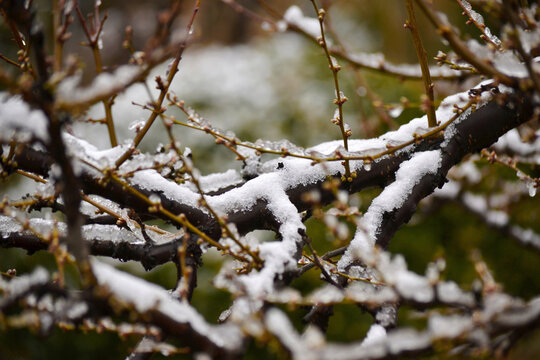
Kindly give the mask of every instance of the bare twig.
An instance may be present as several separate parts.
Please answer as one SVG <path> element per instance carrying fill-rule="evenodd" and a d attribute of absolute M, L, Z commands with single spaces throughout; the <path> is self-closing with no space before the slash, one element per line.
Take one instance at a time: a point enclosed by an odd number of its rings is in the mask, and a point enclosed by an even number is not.
<path fill-rule="evenodd" d="M 195 6 L 187 26 L 187 34 L 185 39 L 179 45 L 174 59 L 169 67 L 166 81 L 160 89 L 160 94 L 154 105 L 154 110 L 146 121 L 144 126 L 135 137 L 131 146 L 116 162 L 117 168 L 131 156 L 150 128 L 159 114 L 163 112 L 162 107 L 163 102 L 165 99 L 171 84 L 178 70 L 178 66 L 180 62 L 188 40 L 192 31 L 191 31 L 194 21 L 199 9 L 200 0 L 196 0 Z"/>
<path fill-rule="evenodd" d="M 100 51 L 100 38 L 103 28 L 103 26 L 108 17 L 107 13 L 100 21 L 99 5 L 102 1 L 96 0 L 94 8 L 94 13 L 90 19 L 90 26 L 82 14 L 78 5 L 76 5 L 76 11 L 82 25 L 88 41 L 88 45 L 92 51 L 95 63 L 97 74 L 101 74 L 103 70 L 102 61 Z M 112 98 L 106 98 L 102 100 L 105 112 L 105 118 L 110 140 L 111 146 L 114 147 L 118 145 L 118 142 L 112 115 Z"/>
<path fill-rule="evenodd" d="M 422 77 L 427 98 L 427 115 L 429 127 L 435 127 L 437 124 L 434 105 L 434 84 L 432 83 L 429 69 L 427 61 L 426 51 L 422 43 L 416 19 L 412 0 L 406 0 L 406 6 L 408 15 L 408 19 L 405 25 L 411 32 L 414 44 L 419 61 L 422 73 Z"/>
<path fill-rule="evenodd" d="M 313 7 L 317 14 L 318 18 L 321 35 L 318 41 L 319 45 L 323 48 L 331 70 L 333 78 L 336 97 L 334 101 L 338 110 L 337 115 L 332 120 L 335 124 L 339 126 L 343 140 L 344 148 L 348 151 L 348 139 L 352 134 L 349 128 L 346 128 L 346 124 L 344 123 L 343 108 L 343 104 L 348 100 L 346 96 L 343 95 L 340 89 L 338 74 L 341 68 L 339 64 L 332 57 L 329 51 L 326 39 L 324 25 L 324 19 L 326 15 L 326 11 L 323 9 L 319 9 L 316 0 L 311 0 Z M 351 182 L 352 180 L 349 162 L 346 159 L 343 163 L 345 169 L 345 174 L 343 180 Z"/>

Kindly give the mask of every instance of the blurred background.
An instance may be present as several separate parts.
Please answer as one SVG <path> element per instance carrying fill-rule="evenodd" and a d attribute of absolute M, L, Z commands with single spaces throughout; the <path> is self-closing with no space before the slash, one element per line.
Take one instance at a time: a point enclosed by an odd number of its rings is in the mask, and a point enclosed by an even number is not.
<path fill-rule="evenodd" d="M 339 129 L 329 121 L 334 113 L 334 88 L 327 61 L 320 47 L 300 34 L 277 31 L 270 26 L 292 5 L 300 6 L 305 16 L 315 17 L 311 3 L 307 0 L 293 1 L 272 0 L 270 12 L 264 2 L 252 0 L 236 2 L 261 18 L 241 14 L 223 0 L 203 0 L 195 22 L 193 39 L 185 53 L 171 89 L 179 98 L 217 128 L 233 131 L 243 141 L 288 139 L 299 146 L 308 147 L 321 142 L 340 139 Z M 527 299 L 540 293 L 539 256 L 486 226 L 455 203 L 441 203 L 422 207 L 407 226 L 400 230 L 392 241 L 390 251 L 403 254 L 412 270 L 423 274 L 428 263 L 444 258 L 446 263 L 445 276 L 469 290 L 476 276 L 470 256 L 473 250 L 479 250 L 497 280 L 510 294 Z M 367 138 L 379 135 L 423 114 L 418 106 L 423 90 L 421 81 L 401 79 L 374 71 L 355 69 L 340 60 L 343 69 L 339 74 L 340 83 L 349 101 L 344 105 L 345 121 L 351 126 L 354 138 Z M 328 11 L 329 36 L 343 44 L 349 52 L 381 52 L 392 63 L 417 63 L 417 58 L 409 31 L 403 27 L 406 17 L 405 2 L 393 0 L 328 0 L 321 3 Z M 46 337 L 26 329 L 3 331 L 0 318 L 0 359 L 49 359 L 62 358 L 85 359 L 119 359 L 127 355 L 138 339 L 132 336 L 126 342 L 113 333 L 83 333 L 58 329 Z M 127 62 L 131 55 L 122 45 L 127 25 L 133 26 L 133 48 L 141 51 L 155 30 L 157 16 L 169 5 L 169 1 L 104 1 L 100 8 L 102 14 L 108 14 L 102 37 L 102 56 L 104 65 L 109 71 Z M 212 137 L 192 129 L 175 127 L 174 132 L 183 145 L 192 148 L 194 163 L 204 174 L 242 168 L 231 152 L 215 144 Z M 212 279 L 219 269 L 222 260 L 216 252 L 209 251 L 199 272 L 199 285 L 194 294 L 193 305 L 211 322 L 216 322 L 218 315 L 233 301 L 228 294 L 212 287 Z M 133 86 L 114 100 L 113 113 L 117 132 L 122 142 L 134 137 L 133 126 L 147 117 L 149 112 L 131 103 L 145 104 L 151 100 L 146 87 L 140 84 Z M 336 306 L 328 331 L 328 340 L 347 342 L 362 339 L 373 319 L 354 305 Z M 0 272 L 15 268 L 21 274 L 40 264 L 54 271 L 53 257 L 44 252 L 29 255 L 18 249 L 0 249 Z M 71 131 L 101 148 L 109 147 L 105 125 L 86 123 L 85 119 L 103 117 L 103 109 L 100 103 L 71 124 Z M 80 43 L 86 40 L 76 17 L 69 28 L 72 38 L 66 43 L 65 54 L 72 54 L 84 62 L 83 83 L 89 84 L 96 74 L 91 51 Z M 540 231 L 539 199 L 525 197 L 511 207 L 511 219 L 517 224 Z M 509 170 L 478 161 L 485 177 L 471 189 L 482 193 L 502 191 L 501 183 L 516 176 Z M 175 287 L 176 271 L 171 264 L 161 266 L 146 274 L 139 264 L 127 263 L 120 266 L 168 288 Z M 479 32 L 467 24 L 456 1 L 442 0 L 435 3 L 465 38 L 478 38 Z M 340 245 L 318 220 L 308 220 L 308 233 L 320 254 Z M 440 50 L 448 50 L 419 10 L 416 15 L 429 60 Z M 536 359 L 540 357 L 540 333 L 525 338 L 510 354 L 511 359 Z M 35 188 L 29 181 L 13 176 L 6 182 L 0 183 L 0 196 L 15 199 Z M 0 52 L 8 58 L 17 59 L 16 48 L 6 22 L 0 22 Z M 161 123 L 155 125 L 140 147 L 151 152 L 168 139 Z M 51 1 L 35 0 L 36 15 L 48 33 L 52 33 Z M 321 284 L 318 271 L 313 270 L 291 285 L 306 294 Z M 426 325 L 424 315 L 404 306 L 400 311 L 400 322 L 421 329 Z M 183 1 L 181 15 L 173 25 L 172 36 L 181 36 L 193 9 L 194 1 Z M 262 350 L 264 344 L 252 344 L 249 356 L 254 359 L 279 358 L 284 356 L 275 345 Z M 437 99 L 469 87 L 472 83 L 437 82 L 435 88 Z M 350 201 L 364 212 L 380 190 L 372 189 L 353 196 Z M 299 330 L 303 328 L 301 319 L 308 309 L 286 309 Z M 152 77 L 166 74 L 167 63 L 154 69 L 148 81 L 153 97 L 157 94 Z M 82 13 L 93 12 L 94 1 L 79 1 Z M 486 22 L 496 34 L 500 26 L 496 19 L 486 18 Z M 183 121 L 186 115 L 172 109 L 168 113 Z M 12 71 L 7 63 L 1 63 L 2 69 Z M 386 121 L 381 120 L 381 109 L 388 117 Z M 539 175 L 539 168 L 531 168 L 532 174 Z M 70 281 L 76 283 L 73 268 Z M 411 104 L 401 111 L 404 102 Z"/>

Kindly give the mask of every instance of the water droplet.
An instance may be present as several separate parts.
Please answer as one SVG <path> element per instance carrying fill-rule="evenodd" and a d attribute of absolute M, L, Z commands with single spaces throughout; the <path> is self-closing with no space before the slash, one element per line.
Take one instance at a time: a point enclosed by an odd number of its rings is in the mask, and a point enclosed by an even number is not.
<path fill-rule="evenodd" d="M 537 187 L 536 187 L 534 182 L 532 181 L 528 182 L 527 183 L 527 187 L 529 192 L 529 196 L 532 197 L 534 197 L 535 196 L 537 191 Z"/>
<path fill-rule="evenodd" d="M 370 171 L 371 169 L 371 162 L 369 161 L 364 161 L 363 169 L 366 171 Z"/>
<path fill-rule="evenodd" d="M 149 200 L 154 204 L 159 204 L 161 203 L 161 199 L 158 194 L 153 194 L 149 196 Z"/>
<path fill-rule="evenodd" d="M 389 111 L 389 115 L 393 118 L 396 118 L 400 116 L 404 109 L 403 106 L 397 106 L 393 108 Z"/>
<path fill-rule="evenodd" d="M 362 97 L 366 96 L 367 92 L 366 88 L 361 86 L 357 88 L 356 91 L 359 96 Z"/>
<path fill-rule="evenodd" d="M 268 32 L 273 30 L 273 29 L 272 25 L 268 22 L 267 21 L 263 21 L 261 24 L 261 26 L 262 30 L 267 31 L 268 31 Z"/>

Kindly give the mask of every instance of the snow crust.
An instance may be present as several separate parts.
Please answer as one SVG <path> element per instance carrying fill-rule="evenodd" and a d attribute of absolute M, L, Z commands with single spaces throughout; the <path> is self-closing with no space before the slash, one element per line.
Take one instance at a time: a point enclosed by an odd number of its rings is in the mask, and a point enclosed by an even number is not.
<path fill-rule="evenodd" d="M 225 172 L 207 175 L 199 178 L 199 182 L 201 187 L 204 192 L 212 192 L 227 188 L 227 187 L 234 186 L 241 184 L 243 180 L 239 173 L 235 169 L 230 169 Z"/>
<path fill-rule="evenodd" d="M 524 78 L 528 78 L 529 74 L 524 63 L 519 60 L 511 51 L 499 52 L 493 52 L 488 46 L 482 45 L 475 40 L 473 38 L 467 42 L 467 45 L 471 51 L 475 53 L 479 57 L 488 60 L 494 65 L 496 69 L 509 76 Z"/>
<path fill-rule="evenodd" d="M 397 130 L 388 132 L 377 138 L 369 139 L 349 139 L 349 149 L 348 153 L 352 155 L 374 155 L 387 150 L 387 145 L 396 146 L 413 139 L 413 134 L 422 135 L 429 131 L 427 114 L 419 118 L 416 118 L 401 126 Z M 454 109 L 454 105 L 462 107 L 466 105 L 469 99 L 468 91 L 450 95 L 444 99 L 436 110 L 436 117 L 439 122 L 443 124 L 450 120 L 455 116 Z M 317 145 L 308 149 L 307 153 L 313 152 L 329 156 L 343 144 L 342 140 L 336 140 Z M 460 116 L 461 119 L 466 118 L 469 113 Z M 483 95 L 484 100 L 489 99 L 489 95 Z M 486 83 L 478 84 L 477 88 Z M 340 152 L 347 154 L 344 149 Z M 453 122 L 459 122 L 459 118 Z"/>
<path fill-rule="evenodd" d="M 100 241 L 125 242 L 133 244 L 144 244 L 145 242 L 141 234 L 138 236 L 128 229 L 122 228 L 115 225 L 110 225 L 92 224 L 82 226 L 81 231 L 83 239 L 87 240 Z M 67 226 L 65 223 L 52 220 L 47 220 L 39 218 L 21 219 L 21 221 L 28 222 L 28 227 L 45 238 L 51 236 L 54 230 L 58 231 L 59 236 L 66 236 L 67 232 Z M 29 230 L 24 230 L 20 222 L 10 216 L 6 216 L 0 215 L 0 235 L 7 236 L 20 233 L 31 234 Z"/>

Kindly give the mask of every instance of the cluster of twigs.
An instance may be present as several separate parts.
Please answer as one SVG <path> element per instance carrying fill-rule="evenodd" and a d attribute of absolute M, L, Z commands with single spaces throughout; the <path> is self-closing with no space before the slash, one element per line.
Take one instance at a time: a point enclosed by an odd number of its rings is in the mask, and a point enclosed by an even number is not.
<path fill-rule="evenodd" d="M 21 199 L 0 199 L 0 246 L 30 251 L 46 250 L 53 255 L 57 269 L 51 274 L 39 267 L 27 275 L 3 268 L 0 283 L 0 331 L 26 327 L 45 335 L 58 328 L 68 331 L 107 331 L 141 338 L 129 358 L 145 358 L 157 352 L 166 355 L 206 353 L 214 358 L 242 358 L 251 342 L 270 349 L 276 344 L 293 358 L 341 359 L 381 359 L 436 351 L 458 354 L 505 355 L 522 336 L 540 326 L 540 297 L 525 301 L 504 292 L 477 251 L 470 254 L 479 281 L 471 289 L 444 278 L 444 261 L 431 262 L 422 276 L 410 270 L 401 256 L 386 251 L 397 230 L 409 221 L 424 198 L 456 201 L 493 228 L 535 252 L 540 251 L 540 236 L 533 229 L 514 224 L 505 210 L 528 193 L 533 198 L 540 183 L 536 172 L 540 157 L 538 63 L 534 59 L 540 47 L 538 7 L 526 7 L 517 0 L 481 2 L 478 11 L 499 16 L 507 26 L 500 41 L 466 0 L 456 0 L 468 22 L 482 32 L 476 53 L 428 0 L 406 1 L 407 21 L 419 62 L 418 66 L 393 65 L 377 54 L 351 53 L 330 24 L 332 2 L 311 2 L 313 17 L 294 6 L 284 12 L 261 0 L 255 10 L 233 0 L 222 1 L 250 20 L 268 24 L 271 31 L 295 31 L 321 47 L 331 72 L 336 106 L 332 122 L 340 128 L 341 141 L 304 149 L 285 142 L 247 141 L 213 126 L 174 94 L 171 88 L 199 16 L 200 0 L 194 1 L 190 9 L 177 0 L 159 14 L 155 31 L 140 50 L 132 43 L 133 28 L 128 26 L 123 46 L 130 55 L 126 64 L 105 68 L 101 44 L 108 15 L 101 15 L 101 1 L 96 1 L 88 17 L 75 1 L 52 1 L 52 53 L 48 53 L 45 31 L 40 27 L 32 2 L 0 0 L 1 13 L 17 49 L 17 60 L 1 54 L 0 83 L 9 95 L 1 99 L 0 112 L 1 178 L 26 177 L 35 183 L 34 191 Z M 401 79 L 422 80 L 425 93 L 417 103 L 427 115 L 373 140 L 354 139 L 344 114 L 345 97 L 339 80 L 342 69 L 337 60 L 345 62 L 366 90 L 377 114 L 390 128 L 397 128 L 386 112 L 389 108 L 369 86 L 361 73 L 374 70 Z M 234 300 L 219 318 L 220 325 L 208 323 L 191 302 L 204 250 L 214 248 L 224 260 L 213 285 L 228 292 Z M 207 134 L 234 154 L 244 170 L 203 176 L 173 130 L 178 126 Z M 352 304 L 374 316 L 367 336 L 349 344 L 333 343 L 324 337 L 335 305 Z M 122 144 L 113 115 L 116 97 L 133 85 L 142 83 L 150 97 L 146 104 L 132 104 L 149 112 L 133 138 Z M 477 165 L 482 162 L 510 167 L 525 187 L 506 191 L 496 206 L 488 195 L 474 193 L 471 189 L 487 177 Z M 95 259 L 96 255 L 140 263 L 148 270 L 170 261 L 177 267 L 177 285 L 170 291 Z M 83 62 L 63 54 L 73 26 L 80 26 L 94 61 L 94 79 L 86 88 L 73 80 L 82 74 Z M 434 57 L 442 68 L 431 67 L 414 14 L 420 9 L 452 50 Z M 105 124 L 111 147 L 104 151 L 69 133 L 69 123 L 89 120 L 96 128 Z M 482 78 L 482 84 L 445 100 L 436 99 L 434 82 Z M 422 331 L 398 327 L 397 317 L 402 305 L 426 310 L 427 326 Z M 153 154 L 141 152 L 140 144 L 160 122 L 169 140 Z M 310 217 L 321 223 L 335 248 L 323 253 L 308 234 Z M 320 272 L 322 284 L 307 296 L 294 288 L 293 282 L 314 268 Z M 382 191 L 362 213 L 349 197 L 375 185 Z M 286 304 L 290 311 L 309 308 L 301 335 L 280 306 Z M 93 106 L 104 107 L 104 119 L 88 119 L 86 111 Z M 79 284 L 71 285 L 66 279 L 66 265 L 77 269 Z M 165 74 L 146 79 L 165 60 L 172 58 Z M 275 233 L 273 241 L 263 241 L 253 230 L 269 230 Z M 149 84 L 155 84 L 159 96 L 152 97 Z M 534 134 L 526 142 L 518 131 Z M 168 343 L 169 338 L 182 342 L 181 347 Z M 509 58 L 517 68 L 504 67 Z M 261 154 L 274 156 L 264 163 Z M 185 26 L 175 25 L 183 15 Z M 467 156 L 480 152 L 483 158 Z"/>

